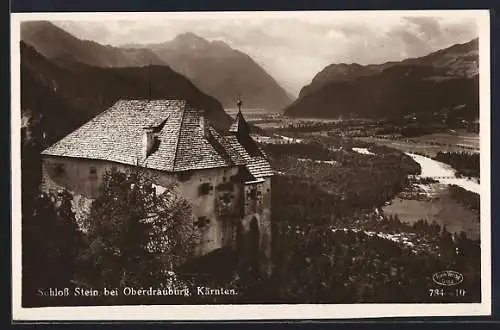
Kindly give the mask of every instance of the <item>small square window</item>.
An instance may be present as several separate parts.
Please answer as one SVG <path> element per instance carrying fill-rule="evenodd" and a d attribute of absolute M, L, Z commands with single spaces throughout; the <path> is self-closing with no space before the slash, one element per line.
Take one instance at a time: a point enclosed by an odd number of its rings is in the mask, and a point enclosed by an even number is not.
<path fill-rule="evenodd" d="M 248 197 L 248 198 L 252 200 L 256 200 L 258 196 L 258 193 L 256 189 L 253 189 L 249 192 Z"/>
<path fill-rule="evenodd" d="M 210 219 L 204 216 L 200 216 L 202 217 L 198 217 L 198 218 L 194 223 L 194 225 L 201 229 L 205 227 L 210 223 Z"/>
<path fill-rule="evenodd" d="M 209 194 L 210 192 L 213 188 L 211 184 L 209 183 L 204 183 L 199 186 L 199 195 L 201 195 L 201 196 Z"/>
<path fill-rule="evenodd" d="M 97 171 L 95 166 L 91 166 L 89 169 L 89 175 L 90 179 L 97 179 Z"/>
<path fill-rule="evenodd" d="M 182 182 L 184 182 L 190 180 L 193 174 L 192 171 L 182 171 L 184 172 L 179 172 L 177 175 L 178 180 Z"/>
<path fill-rule="evenodd" d="M 65 173 L 65 171 L 64 164 L 60 163 L 57 163 L 53 165 L 53 169 L 56 176 L 59 176 Z"/>

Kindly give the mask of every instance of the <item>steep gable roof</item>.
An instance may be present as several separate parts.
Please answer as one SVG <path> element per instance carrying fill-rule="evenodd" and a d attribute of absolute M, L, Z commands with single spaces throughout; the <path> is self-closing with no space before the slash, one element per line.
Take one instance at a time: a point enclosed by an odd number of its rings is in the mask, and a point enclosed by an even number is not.
<path fill-rule="evenodd" d="M 245 147 L 238 139 L 237 136 L 229 135 L 222 136 L 217 131 L 213 130 L 212 134 L 223 144 L 225 149 L 230 151 L 230 156 L 233 161 L 236 161 L 240 159 L 244 162 L 249 173 L 252 177 L 251 180 L 272 176 L 273 175 L 273 171 L 265 153 L 261 148 L 257 147 L 258 153 L 254 152 L 250 152 Z"/>
<path fill-rule="evenodd" d="M 234 133 L 245 134 L 249 134 L 249 127 L 240 109 L 237 114 L 235 120 L 229 129 L 229 132 Z"/>
<path fill-rule="evenodd" d="M 152 169 L 170 172 L 177 172 L 189 170 L 246 165 L 249 170 L 257 165 L 253 164 L 254 159 L 249 156 L 241 145 L 233 141 L 233 137 L 222 134 L 209 125 L 205 131 L 200 124 L 201 111 L 192 107 L 185 100 L 120 100 L 111 107 L 59 141 L 42 152 L 44 155 L 105 160 L 130 165 L 140 165 Z M 143 160 L 141 154 L 145 126 L 153 128 L 158 138 L 158 144 L 156 149 Z M 270 165 L 266 160 L 265 171 L 253 170 L 253 174 L 270 173 L 267 169 Z"/>

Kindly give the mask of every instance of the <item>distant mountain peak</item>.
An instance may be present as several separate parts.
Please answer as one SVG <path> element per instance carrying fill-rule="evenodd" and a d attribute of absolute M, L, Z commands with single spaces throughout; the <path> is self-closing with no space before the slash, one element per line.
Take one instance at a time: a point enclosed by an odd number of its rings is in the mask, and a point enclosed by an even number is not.
<path fill-rule="evenodd" d="M 21 39 L 33 47 L 43 56 L 59 66 L 76 70 L 84 69 L 81 65 L 87 65 L 104 68 L 133 67 L 143 67 L 150 64 L 167 65 L 177 72 L 191 80 L 193 84 L 206 93 L 217 98 L 225 107 L 232 107 L 234 102 L 234 95 L 239 92 L 244 93 L 247 97 L 248 106 L 275 111 L 279 110 L 291 103 L 291 99 L 284 89 L 261 67 L 248 55 L 231 47 L 222 40 L 210 41 L 192 32 L 181 33 L 171 40 L 159 43 L 143 45 L 131 45 L 119 47 L 106 46 L 93 41 L 81 40 L 51 22 L 40 22 L 21 30 Z"/>
<path fill-rule="evenodd" d="M 212 45 L 220 47 L 220 48 L 224 48 L 228 49 L 233 50 L 231 46 L 230 46 L 225 42 L 222 40 L 215 40 L 211 42 Z"/>
<path fill-rule="evenodd" d="M 234 94 L 241 93 L 246 95 L 248 106 L 255 108 L 261 108 L 271 111 L 277 111 L 291 103 L 291 98 L 281 86 L 276 82 L 272 76 L 268 73 L 246 53 L 233 48 L 223 40 L 208 40 L 191 32 L 178 34 L 173 40 L 154 44 L 144 45 L 144 47 L 152 50 L 162 60 L 175 70 L 187 77 L 204 92 L 217 98 L 226 108 L 234 107 Z"/>
<path fill-rule="evenodd" d="M 191 32 L 186 32 L 178 35 L 173 39 L 173 43 L 177 45 L 197 46 L 198 45 L 202 46 L 206 46 L 210 44 L 210 42 L 203 38 Z"/>
<path fill-rule="evenodd" d="M 350 63 L 340 62 L 342 63 L 332 64 L 330 65 L 334 66 L 347 67 L 360 67 L 361 65 L 357 63 Z"/>
<path fill-rule="evenodd" d="M 181 39 L 203 39 L 203 38 L 192 32 L 186 32 L 178 34 L 176 38 Z"/>
<path fill-rule="evenodd" d="M 21 28 L 31 27 L 46 28 L 54 28 L 59 29 L 59 27 L 53 23 L 49 21 L 43 20 L 38 20 L 34 21 L 25 21 L 21 22 Z"/>

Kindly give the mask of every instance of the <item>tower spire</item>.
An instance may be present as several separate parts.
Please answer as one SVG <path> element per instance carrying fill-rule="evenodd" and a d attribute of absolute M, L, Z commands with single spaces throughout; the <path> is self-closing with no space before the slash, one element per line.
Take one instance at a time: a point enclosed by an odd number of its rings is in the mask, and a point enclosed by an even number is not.
<path fill-rule="evenodd" d="M 239 135 L 243 135 L 248 134 L 249 130 L 248 126 L 241 111 L 241 108 L 243 103 L 241 100 L 240 95 L 237 96 L 236 104 L 238 108 L 238 112 L 234 121 L 229 130 L 229 131 L 233 133 L 237 133 Z"/>
<path fill-rule="evenodd" d="M 238 113 L 241 114 L 241 110 L 242 102 L 240 95 L 238 95 L 237 98 L 236 104 L 238 108 Z"/>

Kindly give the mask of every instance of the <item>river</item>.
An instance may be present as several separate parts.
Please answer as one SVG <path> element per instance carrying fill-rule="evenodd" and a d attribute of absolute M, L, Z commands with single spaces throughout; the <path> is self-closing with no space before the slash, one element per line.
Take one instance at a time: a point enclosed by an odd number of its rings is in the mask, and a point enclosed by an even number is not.
<path fill-rule="evenodd" d="M 443 184 L 453 184 L 461 187 L 467 190 L 475 193 L 480 194 L 480 184 L 476 181 L 472 179 L 464 178 L 456 178 L 455 175 L 456 171 L 449 165 L 432 159 L 427 157 L 411 153 L 405 153 L 413 158 L 416 162 L 420 164 L 421 168 L 421 177 L 429 177 L 434 178 L 438 181 Z"/>

